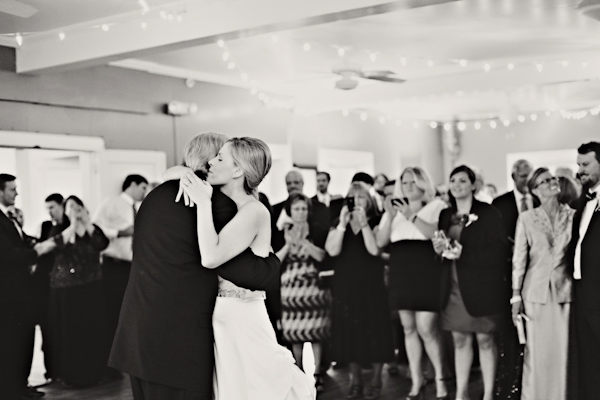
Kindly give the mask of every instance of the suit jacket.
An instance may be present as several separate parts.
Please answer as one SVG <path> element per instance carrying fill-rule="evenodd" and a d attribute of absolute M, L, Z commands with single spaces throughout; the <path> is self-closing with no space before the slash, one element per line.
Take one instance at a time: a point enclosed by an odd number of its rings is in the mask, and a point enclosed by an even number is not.
<path fill-rule="evenodd" d="M 33 318 L 33 309 L 32 282 L 28 267 L 36 263 L 37 259 L 37 253 L 29 246 L 24 242 L 13 222 L 0 210 L 0 313 L 9 312 L 21 313 L 21 317 Z M 0 318 L 0 321 L 4 318 L 3 314 Z"/>
<path fill-rule="evenodd" d="M 517 207 L 514 191 L 509 191 L 497 197 L 493 200 L 492 205 L 497 208 L 500 213 L 504 230 L 510 239 L 514 242 L 517 220 L 519 216 L 519 211 Z M 539 202 L 535 197 L 532 199 L 534 208 L 539 206 Z"/>
<path fill-rule="evenodd" d="M 515 244 L 513 257 L 512 286 L 514 290 L 520 290 L 524 301 L 543 304 L 547 304 L 550 287 L 554 289 L 557 303 L 571 302 L 572 298 L 572 275 L 569 271 L 566 253 L 571 239 L 573 219 L 575 211 L 566 205 L 561 205 L 553 226 L 547 213 L 540 207 L 523 212 L 518 219 L 515 238 Z"/>
<path fill-rule="evenodd" d="M 460 291 L 466 308 L 469 314 L 476 317 L 500 313 L 506 307 L 509 302 L 506 278 L 508 253 L 508 242 L 501 223 L 501 218 L 498 212 L 494 207 L 474 199 L 470 213 L 478 216 L 478 220 L 463 228 L 459 241 L 463 247 L 461 256 L 456 262 L 456 267 Z M 451 276 L 451 261 L 444 259 L 445 268 L 442 269 L 442 310 L 446 305 L 450 294 Z M 440 215 L 439 228 L 448 234 L 452 216 L 455 211 L 451 208 L 443 209 Z"/>
<path fill-rule="evenodd" d="M 128 285 L 125 295 L 108 365 L 147 381 L 201 393 L 202 398 L 211 399 L 214 362 L 212 318 L 218 287 L 217 274 L 239 286 L 254 290 L 266 290 L 277 286 L 279 279 L 279 261 L 273 253 L 267 258 L 256 257 L 249 249 L 215 270 L 203 268 L 198 245 L 196 210 L 174 201 L 179 186 L 177 181 L 168 181 L 153 190 L 142 203 L 136 218 L 133 245 L 134 256 Z M 216 189 L 212 201 L 215 228 L 219 231 L 233 218 L 237 211 L 235 203 Z"/>
<path fill-rule="evenodd" d="M 578 281 L 576 288 L 579 292 L 578 296 L 578 300 L 582 298 L 585 300 L 576 305 L 578 309 L 581 309 L 586 315 L 598 337 L 600 337 L 600 231 L 600 212 L 595 212 L 593 215 L 585 235 L 581 244 L 581 271 L 582 279 Z M 579 232 L 582 214 L 586 204 L 585 199 L 582 199 L 574 217 L 571 244 L 569 247 L 569 256 L 570 266 L 569 271 L 572 275 L 575 250 L 576 246 L 580 237 Z"/>

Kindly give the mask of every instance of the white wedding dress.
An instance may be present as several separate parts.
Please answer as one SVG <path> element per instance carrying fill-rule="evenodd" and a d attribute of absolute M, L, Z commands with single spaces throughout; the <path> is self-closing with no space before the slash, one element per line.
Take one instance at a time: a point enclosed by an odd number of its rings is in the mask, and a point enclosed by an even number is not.
<path fill-rule="evenodd" d="M 213 318 L 215 362 L 214 385 L 215 400 L 313 400 L 316 396 L 312 380 L 296 366 L 295 361 L 290 351 L 278 344 L 264 304 L 265 293 L 261 291 L 252 291 L 238 287 L 232 283 L 219 277 L 219 288 Z"/>

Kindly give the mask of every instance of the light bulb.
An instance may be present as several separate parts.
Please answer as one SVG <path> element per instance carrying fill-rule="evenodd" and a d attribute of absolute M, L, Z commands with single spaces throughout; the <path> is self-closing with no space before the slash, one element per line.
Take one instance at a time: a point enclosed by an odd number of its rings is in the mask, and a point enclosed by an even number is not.
<path fill-rule="evenodd" d="M 438 125 L 436 121 L 431 121 L 430 124 L 429 124 L 432 129 L 436 129 Z"/>
<path fill-rule="evenodd" d="M 105 24 L 104 23 L 101 27 L 101 28 L 104 32 L 108 32 L 110 28 L 109 29 L 109 25 Z"/>
<path fill-rule="evenodd" d="M 349 111 L 347 109 L 343 109 L 342 111 L 342 115 L 345 117 L 347 117 L 349 115 Z"/>
<path fill-rule="evenodd" d="M 485 72 L 489 72 L 491 68 L 491 65 L 487 63 L 485 65 L 484 63 L 484 68 Z"/>
<path fill-rule="evenodd" d="M 19 47 L 20 46 L 21 46 L 23 42 L 22 34 L 18 33 L 15 35 L 15 39 Z"/>
<path fill-rule="evenodd" d="M 466 127 L 466 124 L 463 122 L 459 122 L 457 125 L 458 130 L 460 131 L 464 131 Z"/>
<path fill-rule="evenodd" d="M 478 130 L 481 128 L 481 124 L 480 122 L 476 122 L 474 125 L 474 127 L 477 131 Z"/>
<path fill-rule="evenodd" d="M 464 59 L 462 59 L 459 61 L 459 65 L 463 67 L 466 67 L 468 65 L 468 61 Z"/>
<path fill-rule="evenodd" d="M 61 31 L 58 36 L 59 36 L 59 40 L 62 41 L 64 40 L 66 36 L 65 37 L 65 33 Z"/>
<path fill-rule="evenodd" d="M 366 113 L 365 114 L 364 112 L 360 114 L 360 118 L 363 122 L 367 120 L 368 117 Z"/>
<path fill-rule="evenodd" d="M 222 40 L 218 40 L 217 43 L 217 45 L 221 48 L 223 48 L 225 44 L 226 43 Z"/>
<path fill-rule="evenodd" d="M 223 61 L 228 61 L 230 57 L 230 53 L 228 52 L 224 52 L 222 56 Z"/>

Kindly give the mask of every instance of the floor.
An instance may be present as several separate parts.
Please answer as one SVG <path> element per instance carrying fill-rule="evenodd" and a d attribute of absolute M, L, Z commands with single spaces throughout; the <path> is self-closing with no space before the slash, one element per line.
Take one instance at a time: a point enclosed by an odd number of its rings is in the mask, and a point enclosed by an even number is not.
<path fill-rule="evenodd" d="M 79 400 L 83 399 L 106 400 L 133 400 L 128 379 L 124 379 L 110 382 L 105 384 L 83 389 L 66 389 L 57 384 L 52 384 L 38 389 L 46 393 L 44 400 Z M 383 388 L 380 400 L 404 400 L 410 388 L 410 380 L 408 376 L 406 367 L 402 366 L 399 369 L 401 373 L 397 376 L 390 376 L 385 365 L 383 373 Z M 345 399 L 349 381 L 348 371 L 344 368 L 330 368 L 325 379 L 325 391 L 318 396 L 318 400 L 338 400 Z M 43 364 L 43 354 L 40 349 L 40 338 L 39 331 L 36 331 L 36 344 L 31 374 L 29 380 L 30 384 L 35 386 L 43 382 L 44 369 Z M 472 375 L 471 388 L 471 399 L 477 399 L 481 396 L 482 390 L 481 375 L 475 371 Z M 308 347 L 305 347 L 304 365 L 311 366 L 306 368 L 308 373 L 312 374 L 314 364 Z M 431 383 L 425 387 L 425 396 L 422 400 L 435 400 L 435 385 Z M 368 383 L 370 376 L 370 370 L 363 370 L 363 379 Z M 450 392 L 453 393 L 453 383 L 449 383 Z"/>

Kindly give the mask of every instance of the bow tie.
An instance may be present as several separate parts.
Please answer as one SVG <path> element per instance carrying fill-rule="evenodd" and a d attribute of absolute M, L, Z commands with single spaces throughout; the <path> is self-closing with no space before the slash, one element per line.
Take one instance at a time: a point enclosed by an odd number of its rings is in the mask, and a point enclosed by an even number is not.
<path fill-rule="evenodd" d="M 588 192 L 585 194 L 586 200 L 586 201 L 590 201 L 595 199 L 597 196 L 597 192 Z"/>

